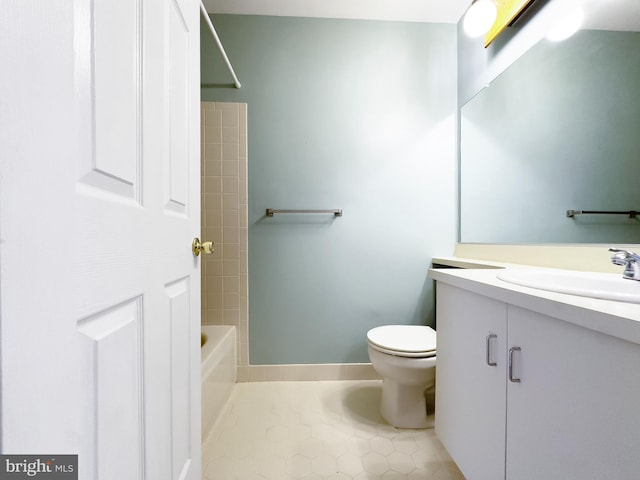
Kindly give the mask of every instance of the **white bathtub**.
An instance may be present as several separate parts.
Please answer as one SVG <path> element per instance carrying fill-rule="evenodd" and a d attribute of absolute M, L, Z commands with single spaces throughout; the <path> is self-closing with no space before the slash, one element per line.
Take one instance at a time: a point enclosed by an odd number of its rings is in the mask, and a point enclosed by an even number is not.
<path fill-rule="evenodd" d="M 202 414 L 202 442 L 206 440 L 220 415 L 233 390 L 236 380 L 236 330 L 234 326 L 202 326 L 202 332 L 204 343 L 201 350 Z"/>

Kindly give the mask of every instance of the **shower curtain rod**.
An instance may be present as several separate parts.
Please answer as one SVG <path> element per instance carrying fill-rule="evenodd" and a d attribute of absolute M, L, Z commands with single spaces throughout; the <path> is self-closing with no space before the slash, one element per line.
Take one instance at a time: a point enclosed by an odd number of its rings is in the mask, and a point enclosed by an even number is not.
<path fill-rule="evenodd" d="M 234 80 L 235 86 L 236 88 L 240 89 L 241 85 L 229 60 L 222 44 L 213 25 L 209 16 L 201 0 L 200 3 L 200 8 L 201 12 L 207 23 L 216 43 L 231 74 Z"/>

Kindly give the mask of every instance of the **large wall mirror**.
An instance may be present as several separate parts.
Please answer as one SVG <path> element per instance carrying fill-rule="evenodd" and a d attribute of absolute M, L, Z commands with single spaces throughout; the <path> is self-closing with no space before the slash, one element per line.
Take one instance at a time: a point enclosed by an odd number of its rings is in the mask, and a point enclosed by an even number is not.
<path fill-rule="evenodd" d="M 567 210 L 618 212 L 640 211 L 640 0 L 616 0 L 596 3 L 586 13 L 582 29 L 564 41 L 554 42 L 544 39 L 531 48 L 485 88 L 461 108 L 461 133 L 460 202 L 461 214 L 460 241 L 467 243 L 640 243 L 640 214 L 578 214 L 567 217 Z"/>

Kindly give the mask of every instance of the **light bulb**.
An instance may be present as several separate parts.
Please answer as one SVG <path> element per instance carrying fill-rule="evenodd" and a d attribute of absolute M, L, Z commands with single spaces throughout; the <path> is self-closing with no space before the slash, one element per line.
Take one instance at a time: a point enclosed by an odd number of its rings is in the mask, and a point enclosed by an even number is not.
<path fill-rule="evenodd" d="M 476 0 L 469 8 L 466 13 L 464 18 L 463 25 L 465 33 L 471 37 L 478 37 L 486 33 L 494 23 L 497 16 L 497 8 L 493 0 Z"/>

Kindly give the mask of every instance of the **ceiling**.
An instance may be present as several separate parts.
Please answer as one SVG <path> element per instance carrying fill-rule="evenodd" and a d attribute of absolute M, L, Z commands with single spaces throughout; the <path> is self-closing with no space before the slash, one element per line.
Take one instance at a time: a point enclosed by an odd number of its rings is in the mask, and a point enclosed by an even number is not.
<path fill-rule="evenodd" d="M 471 0 L 296 0 L 202 0 L 206 10 L 211 14 L 242 14 L 284 16 L 353 19 L 399 21 L 435 23 L 457 23 L 470 4 Z"/>
<path fill-rule="evenodd" d="M 457 24 L 473 0 L 201 0 L 209 14 L 236 14 L 351 19 L 398 21 L 433 23 L 446 23 Z M 640 0 L 554 0 L 571 4 L 582 4 L 587 12 L 587 17 L 583 28 L 594 29 L 640 31 Z"/>

